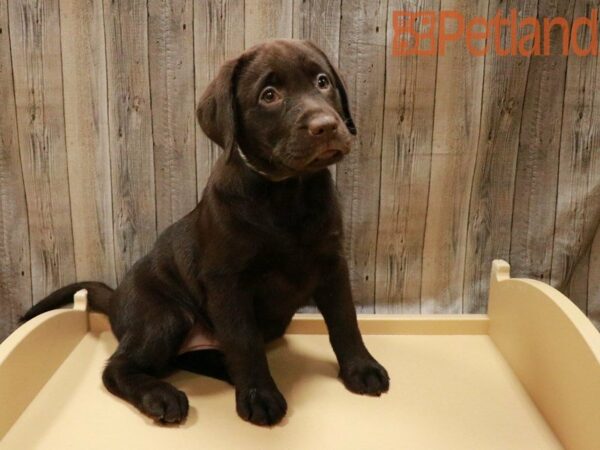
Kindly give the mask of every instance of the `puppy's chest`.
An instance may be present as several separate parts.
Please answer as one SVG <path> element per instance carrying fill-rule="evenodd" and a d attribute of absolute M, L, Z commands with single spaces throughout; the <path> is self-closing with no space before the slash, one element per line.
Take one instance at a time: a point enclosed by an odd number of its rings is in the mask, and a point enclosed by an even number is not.
<path fill-rule="evenodd" d="M 287 287 L 299 289 L 312 284 L 313 279 L 317 277 L 320 256 L 311 249 L 302 250 L 300 247 L 288 252 L 272 249 L 261 257 L 263 261 L 260 277 L 264 285 L 270 285 L 274 288 L 278 287 L 281 288 Z"/>
<path fill-rule="evenodd" d="M 290 261 L 300 260 L 304 258 L 313 258 L 321 254 L 334 251 L 336 246 L 341 244 L 341 223 L 336 216 L 321 208 L 302 211 L 293 210 L 286 212 L 272 215 L 268 237 L 264 242 L 266 247 L 272 247 L 267 251 L 274 251 L 280 253 L 282 257 Z"/>
<path fill-rule="evenodd" d="M 329 253 L 326 242 L 316 241 L 311 241 L 303 243 L 299 240 L 293 242 L 273 241 L 259 257 L 260 263 L 256 266 L 261 268 L 258 278 L 259 282 L 257 291 L 261 299 L 265 301 L 273 300 L 279 302 L 302 303 L 306 297 L 311 296 L 319 281 L 324 265 L 324 260 Z"/>
<path fill-rule="evenodd" d="M 261 277 L 261 284 L 256 293 L 254 300 L 254 309 L 259 327 L 267 340 L 280 336 L 284 331 L 295 312 L 301 307 L 309 303 L 317 283 L 316 274 L 308 271 L 292 275 L 280 270 L 272 270 Z"/>
<path fill-rule="evenodd" d="M 287 212 L 279 212 L 271 216 L 271 227 L 272 237 L 288 247 L 299 246 L 309 251 L 312 247 L 317 247 L 322 244 L 324 235 L 330 233 L 330 219 L 326 213 L 319 211 L 309 211 L 304 213 L 292 210 Z"/>

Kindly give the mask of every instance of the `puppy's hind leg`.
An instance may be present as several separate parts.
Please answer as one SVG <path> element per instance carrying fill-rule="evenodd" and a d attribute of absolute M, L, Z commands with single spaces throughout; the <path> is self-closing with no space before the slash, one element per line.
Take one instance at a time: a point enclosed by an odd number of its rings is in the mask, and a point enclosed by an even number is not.
<path fill-rule="evenodd" d="M 130 403 L 143 413 L 157 421 L 168 423 L 181 423 L 187 416 L 189 407 L 187 396 L 172 385 L 158 378 L 171 368 L 179 348 L 191 326 L 184 318 L 166 314 L 161 316 L 161 323 L 158 327 L 149 320 L 143 327 L 133 327 L 122 336 L 118 348 L 109 360 L 103 374 L 104 385 L 112 393 Z"/>

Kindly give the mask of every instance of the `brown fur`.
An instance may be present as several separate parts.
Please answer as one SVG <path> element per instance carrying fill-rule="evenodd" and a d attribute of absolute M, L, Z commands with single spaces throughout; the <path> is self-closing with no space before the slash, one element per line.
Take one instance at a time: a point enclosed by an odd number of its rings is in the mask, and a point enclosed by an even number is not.
<path fill-rule="evenodd" d="M 321 51 L 309 42 L 288 40 L 268 42 L 250 49 L 237 58 L 227 62 L 207 89 L 198 107 L 198 121 L 208 136 L 226 150 L 214 168 L 198 207 L 162 233 L 151 252 L 134 265 L 114 292 L 99 283 L 74 284 L 52 294 L 25 314 L 26 319 L 66 302 L 79 287 L 89 288 L 91 305 L 107 313 L 120 345 L 108 363 L 102 379 L 108 389 L 158 421 L 181 422 L 189 412 L 186 395 L 158 378 L 183 360 L 177 354 L 194 323 L 219 342 L 221 357 L 207 359 L 206 364 L 224 364 L 219 373 L 235 385 L 237 411 L 242 418 L 261 425 L 278 423 L 285 414 L 287 405 L 270 374 L 265 353 L 265 342 L 282 336 L 294 313 L 312 298 L 324 316 L 345 385 L 353 392 L 377 395 L 388 390 L 389 378 L 384 368 L 369 354 L 359 333 L 342 246 L 342 221 L 332 179 L 326 166 L 339 161 L 350 149 L 351 138 L 356 132 L 349 110 L 347 95 L 338 74 Z M 261 94 L 267 85 L 275 89 L 277 101 L 269 104 Z M 183 363 L 202 371 L 202 364 L 186 355 Z"/>

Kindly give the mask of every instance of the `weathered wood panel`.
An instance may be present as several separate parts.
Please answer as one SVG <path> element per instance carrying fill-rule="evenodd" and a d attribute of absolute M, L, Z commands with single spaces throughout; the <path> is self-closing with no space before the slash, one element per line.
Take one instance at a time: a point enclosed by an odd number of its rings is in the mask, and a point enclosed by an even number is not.
<path fill-rule="evenodd" d="M 385 100 L 381 176 L 380 205 L 377 242 L 376 279 L 376 312 L 419 313 L 421 308 L 421 282 L 425 225 L 430 180 L 437 57 L 401 56 L 392 56 L 388 46 L 386 69 Z M 440 0 L 420 0 L 416 1 L 392 0 L 388 4 L 387 42 L 391 44 L 394 34 L 393 11 L 439 11 Z M 416 30 L 423 33 L 428 30 L 418 21 Z"/>
<path fill-rule="evenodd" d="M 0 99 L 4 101 L 0 118 L 0 342 L 4 339 L 12 330 L 20 315 L 32 304 L 29 233 L 25 193 L 19 148 L 9 30 L 7 0 L 0 0 Z"/>
<path fill-rule="evenodd" d="M 596 326 L 600 328 L 600 116 L 600 97 L 597 90 L 600 85 L 600 59 L 570 56 L 567 69 L 567 77 L 563 118 L 563 127 L 559 176 L 559 193 L 557 201 L 557 217 L 553 252 L 552 271 L 553 280 L 568 284 L 568 293 L 576 304 L 587 313 Z M 589 16 L 591 9 L 600 8 L 600 1 L 576 0 L 574 17 Z M 578 39 L 580 47 L 587 46 L 591 37 L 588 32 L 579 34 Z"/>
<path fill-rule="evenodd" d="M 471 188 L 465 266 L 463 312 L 482 313 L 486 310 L 491 262 L 498 258 L 509 260 L 516 164 L 523 107 L 530 58 L 523 56 L 509 57 L 500 55 L 492 49 L 485 58 L 485 66 L 482 109 L 474 176 Z M 517 1 L 490 0 L 488 19 L 492 19 L 500 11 L 504 17 L 508 17 L 512 9 L 518 7 L 523 17 L 536 17 L 537 0 Z M 510 48 L 512 37 L 507 28 L 503 28 L 500 40 L 503 49 Z M 493 49 L 496 43 L 490 39 L 487 44 Z M 518 40 L 524 35 L 522 28 L 517 35 Z"/>
<path fill-rule="evenodd" d="M 575 267 L 574 267 L 567 286 L 562 290 L 585 314 L 587 311 L 588 294 L 589 282 L 589 275 L 591 252 L 591 248 L 587 248 L 585 252 L 579 259 Z"/>
<path fill-rule="evenodd" d="M 558 172 L 561 136 L 561 127 L 566 74 L 567 57 L 562 55 L 562 41 L 563 31 L 557 26 L 551 29 L 551 55 L 531 57 L 522 119 L 516 175 L 510 257 L 514 276 L 530 276 L 547 282 L 551 282 L 552 246 L 555 224 L 556 199 L 558 188 Z M 572 21 L 574 1 L 540 0 L 538 7 L 538 18 L 564 17 Z"/>
<path fill-rule="evenodd" d="M 383 118 L 384 90 L 380 87 L 385 85 L 387 1 L 373 1 L 345 0 L 342 4 L 339 65 L 341 72 L 345 74 L 347 91 L 358 132 L 358 138 L 352 151 L 337 168 L 337 187 L 343 194 L 341 199 L 345 224 L 346 254 L 348 259 L 355 302 L 361 311 L 374 312 L 375 274 L 377 223 L 379 212 L 380 173 Z"/>
<path fill-rule="evenodd" d="M 220 150 L 205 137 L 194 118 L 194 106 L 222 63 L 258 42 L 277 37 L 309 38 L 321 46 L 344 76 L 359 132 L 354 150 L 334 172 L 344 210 L 346 245 L 356 302 L 362 312 L 483 312 L 486 306 L 489 270 L 492 258 L 510 258 L 514 273 L 550 281 L 563 290 L 600 325 L 600 164 L 600 57 L 506 57 L 492 51 L 485 57 L 468 55 L 464 40 L 449 45 L 445 56 L 391 56 L 394 11 L 457 10 L 468 19 L 518 9 L 520 17 L 581 17 L 600 7 L 600 0 L 323 0 L 137 0 L 126 2 L 107 0 L 0 0 L 0 94 L 7 99 L 0 121 L 0 333 L 11 330 L 19 313 L 34 299 L 73 279 L 93 278 L 113 283 L 153 245 L 158 232 L 194 207 Z M 557 27 L 552 34 L 553 53 L 559 53 L 563 33 Z M 589 32 L 577 36 L 580 47 L 588 44 Z M 508 46 L 509 33 L 505 28 L 501 41 Z"/>
<path fill-rule="evenodd" d="M 76 276 L 73 246 L 65 134 L 59 17 L 58 0 L 39 1 L 31 0 L 9 1 L 9 23 L 13 65 L 19 142 L 28 210 L 31 256 L 31 271 L 33 298 L 37 300 L 57 288 L 75 280 Z"/>
<path fill-rule="evenodd" d="M 194 39 L 195 89 L 196 104 L 224 61 L 236 57 L 244 50 L 244 0 L 210 0 L 194 3 Z M 200 199 L 211 169 L 222 150 L 206 137 L 196 121 L 196 139 L 197 181 L 198 197 Z"/>
<path fill-rule="evenodd" d="M 195 138 L 195 115 L 193 31 L 193 0 L 148 0 L 148 8 L 149 60 L 154 150 L 157 229 L 158 233 L 193 209 L 197 202 Z"/>
<path fill-rule="evenodd" d="M 600 57 L 579 57 L 572 55 L 568 59 L 566 86 L 564 101 L 558 177 L 558 195 L 556 201 L 556 223 L 554 231 L 554 243 L 552 251 L 552 283 L 562 289 L 568 283 L 574 268 L 580 258 L 588 250 L 600 221 L 600 97 L 598 93 L 600 86 Z M 600 8 L 600 1 L 589 1 L 577 0 L 575 7 L 575 17 L 582 17 L 590 13 L 591 8 Z M 589 33 L 579 33 L 579 46 L 587 46 L 590 39 Z"/>
<path fill-rule="evenodd" d="M 590 318 L 598 329 L 600 329 L 600 226 L 596 232 L 595 237 L 592 243 L 590 253 L 588 277 L 587 308 L 587 313 Z"/>
<path fill-rule="evenodd" d="M 147 9 L 145 0 L 134 0 L 126 2 L 115 2 L 104 0 L 105 39 L 106 43 L 111 164 L 112 174 L 113 211 L 116 268 L 118 281 L 137 260 L 151 249 L 156 237 L 156 216 L 151 107 L 148 66 L 147 23 Z"/>
<path fill-rule="evenodd" d="M 440 312 L 457 313 L 462 311 L 469 202 L 475 165 L 482 103 L 482 90 L 485 58 L 472 55 L 464 51 L 463 42 L 449 44 L 445 54 L 438 57 L 437 74 L 444 74 L 437 77 L 430 185 L 423 256 L 422 301 L 421 312 Z M 456 10 L 464 13 L 466 22 L 476 16 L 488 16 L 488 1 L 442 0 L 441 10 Z M 456 26 L 456 21 L 452 21 L 450 26 Z"/>
<path fill-rule="evenodd" d="M 310 40 L 320 47 L 328 56 L 334 65 L 338 65 L 339 57 L 340 30 L 341 4 L 343 0 L 294 0 L 293 17 L 293 37 L 299 39 L 306 39 Z"/>
<path fill-rule="evenodd" d="M 267 39 L 280 38 L 288 38 L 292 37 L 293 22 L 293 0 L 246 0 L 245 5 L 245 47 L 248 48 Z"/>
<path fill-rule="evenodd" d="M 104 28 L 102 0 L 60 0 L 60 11 L 63 75 L 65 89 L 64 94 L 66 137 L 75 258 L 77 262 L 77 279 L 100 280 L 114 286 L 116 279 L 113 234 L 113 226 L 107 98 L 106 59 L 104 40 Z"/>

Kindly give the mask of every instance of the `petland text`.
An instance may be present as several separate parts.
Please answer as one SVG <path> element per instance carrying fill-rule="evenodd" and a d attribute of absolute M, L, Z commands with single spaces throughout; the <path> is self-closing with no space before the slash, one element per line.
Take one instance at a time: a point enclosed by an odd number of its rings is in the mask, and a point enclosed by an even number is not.
<path fill-rule="evenodd" d="M 571 23 L 564 17 L 545 18 L 541 20 L 535 17 L 520 18 L 516 9 L 511 9 L 507 17 L 500 11 L 490 20 L 483 17 L 475 17 L 467 21 L 462 13 L 453 10 L 412 12 L 408 11 L 392 11 L 393 32 L 392 56 L 430 55 L 444 55 L 448 43 L 464 40 L 469 53 L 475 56 L 485 56 L 493 49 L 498 56 L 547 56 L 553 54 L 551 46 L 551 33 L 561 32 L 560 50 L 563 55 L 574 54 L 578 56 L 598 56 L 599 48 L 598 19 L 598 9 L 592 9 L 588 17 L 575 18 Z"/>

